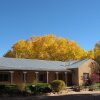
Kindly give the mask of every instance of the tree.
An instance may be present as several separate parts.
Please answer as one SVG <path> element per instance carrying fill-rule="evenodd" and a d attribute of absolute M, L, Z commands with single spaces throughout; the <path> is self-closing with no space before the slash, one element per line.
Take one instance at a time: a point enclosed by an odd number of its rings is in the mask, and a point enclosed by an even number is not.
<path fill-rule="evenodd" d="M 21 40 L 19 41 L 12 46 L 12 52 L 11 50 L 7 52 L 4 56 L 7 57 L 22 58 L 31 58 L 32 54 L 32 50 L 33 52 L 32 47 L 32 43 L 24 40 Z"/>
<path fill-rule="evenodd" d="M 94 59 L 94 50 L 89 50 L 87 53 L 87 58 L 91 58 Z"/>
<path fill-rule="evenodd" d="M 8 52 L 3 56 L 8 57 L 15 58 L 15 56 L 13 52 L 14 51 L 8 50 L 10 51 L 6 51 Z"/>
<path fill-rule="evenodd" d="M 54 60 L 58 60 L 62 61 L 69 60 L 75 60 L 82 59 L 86 58 L 87 52 L 83 49 L 75 42 L 68 39 L 63 38 L 59 38 L 53 35 L 49 34 L 50 35 L 42 36 L 36 36 L 36 37 L 34 36 L 27 40 L 21 40 L 16 43 L 12 46 L 12 50 L 11 50 L 4 55 L 6 57 L 24 58 L 39 59 Z"/>
<path fill-rule="evenodd" d="M 100 41 L 97 43 L 96 44 L 94 50 L 94 57 L 96 61 L 100 64 Z"/>

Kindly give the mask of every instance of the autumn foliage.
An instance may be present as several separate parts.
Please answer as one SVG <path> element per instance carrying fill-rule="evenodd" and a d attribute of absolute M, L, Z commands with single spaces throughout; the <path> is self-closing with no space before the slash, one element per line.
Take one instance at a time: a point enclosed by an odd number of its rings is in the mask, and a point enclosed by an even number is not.
<path fill-rule="evenodd" d="M 89 58 L 93 58 L 94 56 L 93 51 L 91 51 L 87 52 L 83 49 L 75 42 L 65 38 L 59 38 L 53 35 L 49 34 L 50 35 L 42 36 L 34 36 L 27 40 L 21 40 L 16 43 L 12 46 L 12 49 L 7 52 L 4 56 L 6 57 L 21 58 L 39 59 L 54 60 L 58 60 L 62 61 L 69 60 L 75 60 Z"/>

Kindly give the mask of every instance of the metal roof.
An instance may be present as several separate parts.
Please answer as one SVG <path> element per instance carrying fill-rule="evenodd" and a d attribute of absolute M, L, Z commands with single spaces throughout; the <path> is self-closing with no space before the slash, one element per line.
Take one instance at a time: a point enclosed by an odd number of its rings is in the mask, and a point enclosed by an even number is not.
<path fill-rule="evenodd" d="M 77 68 L 82 64 L 89 60 L 90 59 L 82 60 L 67 61 L 64 62 L 60 61 L 55 61 L 41 60 L 28 59 L 16 58 L 7 58 L 4 57 L 0 58 L 0 70 L 29 70 L 44 71 L 65 71 L 69 68 Z"/>

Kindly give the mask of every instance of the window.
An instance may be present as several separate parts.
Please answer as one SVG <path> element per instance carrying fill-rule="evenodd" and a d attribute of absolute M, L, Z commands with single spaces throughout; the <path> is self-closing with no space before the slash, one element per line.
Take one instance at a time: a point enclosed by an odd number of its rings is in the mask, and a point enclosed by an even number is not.
<path fill-rule="evenodd" d="M 64 74 L 62 73 L 60 73 L 58 74 L 59 78 L 57 79 L 61 80 L 64 80 Z"/>
<path fill-rule="evenodd" d="M 44 73 L 39 73 L 39 81 L 42 82 L 46 82 L 46 74 Z"/>
<path fill-rule="evenodd" d="M 5 81 L 9 81 L 10 75 L 9 73 L 0 73 L 0 80 L 1 82 Z"/>
<path fill-rule="evenodd" d="M 89 73 L 83 73 L 83 78 L 84 80 L 88 80 L 89 78 Z"/>

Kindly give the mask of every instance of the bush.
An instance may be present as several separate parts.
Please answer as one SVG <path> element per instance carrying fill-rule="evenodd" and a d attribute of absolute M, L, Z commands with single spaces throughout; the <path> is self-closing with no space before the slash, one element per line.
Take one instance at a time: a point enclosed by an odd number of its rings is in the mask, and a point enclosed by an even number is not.
<path fill-rule="evenodd" d="M 64 89 L 65 88 L 65 84 L 64 81 L 60 80 L 54 80 L 51 84 L 52 89 L 56 92 L 60 92 L 59 91 Z"/>
<path fill-rule="evenodd" d="M 73 91 L 77 92 L 81 92 L 79 91 L 84 87 L 80 86 L 73 86 L 72 90 L 73 88 Z"/>
<path fill-rule="evenodd" d="M 30 85 L 29 88 L 31 91 L 32 92 L 35 94 L 46 93 L 48 93 L 52 91 L 50 84 L 44 83 L 38 83 L 35 85 Z"/>
<path fill-rule="evenodd" d="M 89 85 L 89 91 L 91 91 L 95 90 L 95 87 L 91 85 L 90 87 Z"/>
<path fill-rule="evenodd" d="M 1 84 L 0 85 L 0 90 L 5 89 L 5 85 Z"/>
<path fill-rule="evenodd" d="M 0 96 L 16 96 L 20 95 L 21 91 L 18 89 L 16 85 L 0 85 Z"/>
<path fill-rule="evenodd" d="M 19 90 L 24 91 L 26 90 L 26 83 L 21 83 L 17 85 Z"/>

